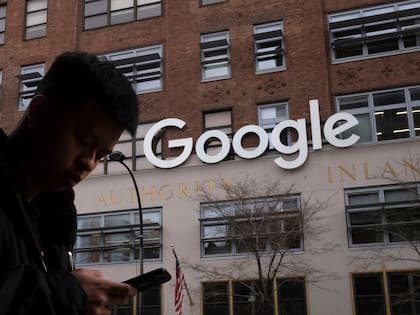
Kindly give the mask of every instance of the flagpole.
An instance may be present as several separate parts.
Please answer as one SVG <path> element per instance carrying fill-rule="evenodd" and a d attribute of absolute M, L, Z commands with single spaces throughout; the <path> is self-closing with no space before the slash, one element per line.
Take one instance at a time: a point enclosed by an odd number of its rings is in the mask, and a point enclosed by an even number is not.
<path fill-rule="evenodd" d="M 190 304 L 191 308 L 194 304 L 192 300 L 190 292 L 188 288 L 187 282 L 185 280 L 185 275 L 184 277 L 184 285 L 187 292 L 188 297 Z M 170 246 L 172 247 L 172 250 L 176 260 L 179 264 L 179 260 L 174 248 L 174 246 Z"/>

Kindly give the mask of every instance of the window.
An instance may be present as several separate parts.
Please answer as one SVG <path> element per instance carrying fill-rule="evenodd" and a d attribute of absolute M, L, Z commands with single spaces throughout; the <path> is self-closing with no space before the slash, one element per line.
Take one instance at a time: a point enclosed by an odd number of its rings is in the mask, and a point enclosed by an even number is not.
<path fill-rule="evenodd" d="M 139 249 L 139 214 L 138 210 L 129 210 L 107 213 L 78 215 L 78 229 L 75 250 L 76 262 L 78 265 L 89 264 L 102 264 L 134 261 L 138 259 Z M 161 208 L 143 209 L 143 232 L 144 236 L 143 240 L 144 244 L 143 254 L 144 260 L 149 259 L 156 260 L 161 258 Z"/>
<path fill-rule="evenodd" d="M 338 110 L 348 112 L 354 115 L 360 123 L 346 132 L 342 135 L 347 138 L 352 132 L 360 136 L 359 142 L 378 142 L 396 139 L 413 138 L 420 135 L 420 86 L 404 88 L 345 96 L 341 96 L 336 98 Z"/>
<path fill-rule="evenodd" d="M 270 104 L 266 104 L 258 106 L 258 116 L 259 126 L 265 130 L 269 136 L 270 145 L 270 149 L 273 149 L 273 146 L 271 144 L 271 135 L 272 131 L 277 124 L 282 121 L 288 119 L 288 103 L 272 103 Z M 291 141 L 290 137 L 290 133 L 286 129 L 280 134 L 280 139 L 283 144 L 288 145 Z"/>
<path fill-rule="evenodd" d="M 273 71 L 285 69 L 285 60 L 283 38 L 283 26 L 282 22 L 274 22 L 272 23 L 262 24 L 254 26 L 254 41 L 255 59 L 256 73 L 272 72 Z"/>
<path fill-rule="evenodd" d="M 134 88 L 137 93 L 141 94 L 150 92 L 161 91 L 163 87 L 163 73 L 162 58 L 163 54 L 162 45 L 153 46 L 104 55 L 104 57 L 112 61 L 115 66 L 132 82 Z"/>
<path fill-rule="evenodd" d="M 355 305 L 356 311 L 356 315 L 372 315 L 370 314 L 384 315 L 386 314 L 385 309 L 385 301 L 383 281 L 383 277 L 381 273 L 373 273 L 367 274 L 353 275 L 353 285 Z"/>
<path fill-rule="evenodd" d="M 261 292 L 261 282 L 257 280 L 251 280 L 247 281 L 235 281 L 233 284 L 233 294 L 234 314 L 249 315 L 259 314 L 264 315 L 270 315 L 274 314 L 274 310 L 273 306 L 274 298 L 272 303 L 266 300 Z M 270 291 L 266 293 L 269 297 L 273 297 L 273 289 L 270 284 Z"/>
<path fill-rule="evenodd" d="M 27 0 L 26 3 L 26 18 L 25 39 L 31 39 L 38 38 L 46 36 L 47 20 L 47 14 L 48 0 Z"/>
<path fill-rule="evenodd" d="M 162 15 L 162 0 L 85 0 L 84 13 L 84 26 L 85 30 L 106 26 L 128 22 L 136 20 L 140 20 L 160 16 Z"/>
<path fill-rule="evenodd" d="M 21 68 L 21 74 L 17 76 L 20 82 L 19 110 L 25 110 L 29 104 L 37 89 L 37 87 L 44 75 L 45 69 L 45 64 L 35 64 L 37 65 L 25 66 Z"/>
<path fill-rule="evenodd" d="M 4 44 L 5 40 L 5 36 L 6 20 L 6 10 L 7 6 L 6 4 L 2 4 L 1 6 L 0 4 L 0 45 Z"/>
<path fill-rule="evenodd" d="M 145 135 L 154 123 L 147 123 L 145 124 L 139 124 L 137 128 L 135 138 L 132 137 L 128 132 L 124 131 L 121 136 L 117 144 L 115 145 L 113 150 L 122 152 L 126 158 L 125 162 L 129 167 L 133 171 L 144 169 L 152 168 L 153 166 L 145 157 L 143 145 Z M 121 172 L 121 167 L 118 162 L 111 161 L 105 158 L 100 161 L 98 165 L 92 173 L 92 175 L 98 175 L 116 173 Z M 153 149 L 156 156 L 162 156 L 162 142 L 159 137 L 154 137 Z"/>
<path fill-rule="evenodd" d="M 206 34 L 202 35 L 200 44 L 201 52 L 202 76 L 202 81 L 214 80 L 228 78 L 230 77 L 230 62 L 229 39 L 229 32 L 219 32 L 215 33 Z"/>
<path fill-rule="evenodd" d="M 154 315 L 161 315 L 161 286 L 154 288 L 148 290 L 142 291 L 142 309 L 141 314 Z M 127 304 L 114 306 L 112 313 L 112 315 L 129 315 L 133 314 L 133 310 L 135 309 L 134 303 L 136 303 L 136 299 L 130 298 L 130 300 Z"/>
<path fill-rule="evenodd" d="M 203 113 L 204 127 L 204 131 L 213 130 L 219 130 L 225 133 L 231 138 L 233 133 L 232 128 L 232 114 L 231 110 L 224 110 L 220 111 L 216 111 L 208 112 Z M 215 138 L 211 138 L 205 145 L 206 152 L 211 154 L 219 151 L 221 146 L 221 142 Z M 234 157 L 233 156 L 228 156 L 229 159 Z"/>
<path fill-rule="evenodd" d="M 406 1 L 398 3 L 375 7 L 371 7 L 359 10 L 338 13 L 329 15 L 330 40 L 331 42 L 333 61 L 346 61 L 386 55 L 410 51 L 420 50 L 420 1 Z"/>
<path fill-rule="evenodd" d="M 419 290 L 420 284 L 420 271 L 405 271 L 403 272 L 368 273 L 366 274 L 355 274 L 352 278 L 356 311 L 356 315 L 369 315 L 374 314 L 383 315 L 387 314 L 396 315 L 415 315 L 420 313 L 420 306 L 419 302 L 420 294 Z M 387 286 L 387 290 L 385 290 L 385 282 Z"/>
<path fill-rule="evenodd" d="M 275 280 L 277 296 L 274 298 L 274 291 L 269 294 L 268 298 L 272 299 L 272 303 L 262 298 L 260 282 L 256 280 L 204 282 L 202 285 L 203 299 L 203 315 L 219 314 L 220 315 L 250 315 L 254 314 L 269 315 L 286 315 L 290 314 L 297 315 L 307 315 L 305 283 L 305 279 L 301 278 L 279 278 Z"/>
<path fill-rule="evenodd" d="M 209 282 L 203 283 L 203 315 L 210 315 L 214 314 L 223 315 L 229 315 L 229 281 L 220 281 L 218 282 Z"/>
<path fill-rule="evenodd" d="M 201 239 L 201 246 L 202 256 L 207 257 L 219 255 L 223 256 L 253 253 L 273 252 L 292 249 L 297 250 L 303 248 L 303 238 L 300 217 L 300 199 L 298 195 L 267 197 L 255 199 L 238 200 L 202 203 L 200 207 Z"/>
<path fill-rule="evenodd" d="M 200 0 L 200 5 L 204 6 L 214 4 L 225 2 L 228 0 Z"/>
<path fill-rule="evenodd" d="M 370 244 L 379 244 L 402 243 L 420 240 L 420 213 L 419 184 L 402 185 L 394 185 L 375 187 L 363 189 L 351 189 L 345 190 L 345 197 L 347 217 L 347 225 L 349 242 L 350 246 L 360 246 Z"/>

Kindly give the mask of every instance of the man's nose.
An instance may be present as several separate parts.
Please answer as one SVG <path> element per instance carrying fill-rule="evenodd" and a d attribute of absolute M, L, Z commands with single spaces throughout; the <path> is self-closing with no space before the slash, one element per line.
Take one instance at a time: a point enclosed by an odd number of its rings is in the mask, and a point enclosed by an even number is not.
<path fill-rule="evenodd" d="M 97 164 L 96 154 L 96 150 L 88 150 L 82 154 L 79 158 L 79 165 L 82 171 L 90 172 L 93 171 Z"/>

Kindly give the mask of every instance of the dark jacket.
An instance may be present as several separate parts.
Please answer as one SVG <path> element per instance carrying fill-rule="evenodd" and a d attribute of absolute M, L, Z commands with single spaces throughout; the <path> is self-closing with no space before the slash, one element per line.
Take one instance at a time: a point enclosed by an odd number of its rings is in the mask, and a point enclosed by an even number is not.
<path fill-rule="evenodd" d="M 0 130 L 0 295 L 0 315 L 27 315 L 32 314 L 55 315 L 66 315 L 83 314 L 86 302 L 86 295 L 77 280 L 70 272 L 67 251 L 71 249 L 74 242 L 75 228 L 75 212 L 72 192 L 57 194 L 52 197 L 45 194 L 36 198 L 31 202 L 25 202 L 14 173 L 14 157 L 10 155 L 10 151 L 8 140 L 4 132 Z M 58 210 L 55 216 L 49 217 L 54 209 Z"/>

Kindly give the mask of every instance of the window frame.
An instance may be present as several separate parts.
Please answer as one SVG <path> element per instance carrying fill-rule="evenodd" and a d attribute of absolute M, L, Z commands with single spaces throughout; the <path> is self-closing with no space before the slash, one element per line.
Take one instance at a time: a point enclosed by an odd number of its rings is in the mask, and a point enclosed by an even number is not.
<path fill-rule="evenodd" d="M 281 227 L 283 233 L 288 233 L 288 227 L 287 220 L 293 217 L 298 217 L 301 212 L 301 198 L 299 194 L 292 194 L 283 196 L 271 196 L 256 198 L 251 198 L 244 200 L 226 200 L 214 202 L 206 202 L 200 203 L 200 239 L 201 257 L 204 258 L 230 256 L 239 256 L 252 254 L 252 249 L 247 251 L 246 244 L 241 245 L 241 240 L 243 240 L 244 232 L 236 232 L 236 230 L 244 221 L 244 229 L 247 228 L 246 224 L 250 222 L 268 220 L 267 215 L 270 216 L 270 220 L 276 220 L 277 228 Z M 272 243 L 270 225 L 265 224 L 262 234 L 258 234 L 262 240 L 260 252 L 269 253 L 273 250 L 276 244 Z M 304 238 L 302 230 L 297 241 L 300 245 L 293 247 L 289 247 L 289 244 L 281 244 L 284 248 L 275 248 L 275 250 L 287 250 L 293 252 L 299 252 L 303 251 L 303 244 Z M 241 211 L 241 208 L 252 212 L 252 214 L 237 214 L 236 211 Z M 255 214 L 255 208 L 263 205 L 262 214 Z M 251 243 L 254 238 L 254 229 L 250 235 Z M 270 209 L 272 202 L 275 202 L 275 208 Z M 209 247 L 211 244 L 213 253 L 209 253 Z M 293 202 L 294 207 L 290 208 L 290 202 Z M 218 247 L 217 243 L 226 244 Z M 281 209 L 276 209 L 281 203 Z M 212 227 L 216 227 L 212 233 Z M 221 226 L 222 230 L 216 228 Z M 210 230 L 210 235 L 206 233 Z"/>
<path fill-rule="evenodd" d="M 289 109 L 288 102 L 275 102 L 269 103 L 259 104 L 257 109 L 258 113 L 258 125 L 265 130 L 268 136 L 269 140 L 269 150 L 274 150 L 274 147 L 271 142 L 271 135 L 272 131 L 276 125 L 282 121 L 289 119 Z M 290 145 L 292 140 L 290 130 L 286 129 L 280 136 L 280 141 L 285 145 Z M 268 119 L 263 119 L 263 111 L 270 108 L 274 108 L 276 112 L 276 117 Z M 277 108 L 281 108 L 279 107 L 283 107 L 285 112 L 285 116 L 281 117 L 282 116 L 277 116 Z"/>
<path fill-rule="evenodd" d="M 112 62 L 116 68 L 120 70 L 122 74 L 126 76 L 129 81 L 133 84 L 133 87 L 137 94 L 143 94 L 162 91 L 164 83 L 163 80 L 164 76 L 163 67 L 163 45 L 154 45 L 128 50 L 115 52 L 102 55 L 100 57 L 104 58 Z M 155 82 L 155 86 L 144 87 L 146 82 Z"/>
<path fill-rule="evenodd" d="M 412 220 L 404 221 L 396 221 L 392 217 L 393 211 L 407 211 L 401 215 L 403 219 L 406 214 L 412 214 L 410 211 L 420 211 L 420 183 L 412 183 L 405 185 L 392 185 L 345 189 L 344 192 L 348 244 L 350 248 L 359 248 L 377 246 L 387 246 L 395 244 L 407 244 L 420 241 L 420 219 L 413 222 Z M 391 201 L 386 200 L 387 194 L 398 191 L 415 192 L 416 198 L 411 200 Z M 374 202 L 362 202 L 358 204 L 350 204 L 350 197 L 357 196 L 361 197 L 369 195 L 376 197 Z M 376 223 L 356 224 L 352 224 L 352 215 L 361 215 L 362 218 L 371 218 L 376 219 Z M 354 230 L 359 231 L 358 233 L 363 233 L 375 241 L 354 242 L 355 237 Z M 418 239 L 409 240 L 411 239 L 401 240 L 403 233 L 413 232 L 417 232 L 413 237 Z M 404 231 L 403 227 L 407 227 L 408 223 L 414 226 L 415 230 Z M 417 216 L 416 212 L 413 214 Z"/>
<path fill-rule="evenodd" d="M 361 60 L 416 51 L 420 50 L 420 1 L 412 1 L 408 4 L 406 1 L 377 6 L 367 7 L 362 9 L 345 11 L 328 15 L 328 19 L 331 55 L 333 64 L 357 60 Z M 370 44 L 377 42 L 391 40 L 395 40 L 394 47 L 387 50 L 369 53 L 368 49 Z M 336 52 L 336 47 L 346 47 L 351 47 L 358 47 L 359 53 L 348 56 L 341 57 L 337 57 Z M 391 24 L 389 23 L 395 23 L 395 31 L 379 30 L 373 31 L 371 36 L 367 36 L 367 28 L 370 27 L 374 30 L 379 25 Z M 413 33 L 415 37 L 416 45 L 405 47 L 404 36 Z M 414 18 L 414 28 L 409 25 L 404 26 L 404 23 Z M 338 39 L 334 41 L 334 33 L 342 32 L 344 34 Z M 351 32 L 360 28 L 360 32 Z"/>
<path fill-rule="evenodd" d="M 366 282 L 371 287 L 364 290 L 363 296 L 358 295 L 365 300 L 368 298 L 375 299 L 381 299 L 381 301 L 373 301 L 373 305 L 369 306 L 377 311 L 380 304 L 383 310 L 383 315 L 388 314 L 400 314 L 398 310 L 394 313 L 393 307 L 401 307 L 402 304 L 410 304 L 410 315 L 416 315 L 420 310 L 420 305 L 417 305 L 420 294 L 414 291 L 418 291 L 418 287 L 413 285 L 413 277 L 418 278 L 420 275 L 420 270 L 413 269 L 415 270 L 389 271 L 384 270 L 376 272 L 371 272 L 355 273 L 351 274 L 352 298 L 355 315 L 364 314 L 368 314 L 366 313 L 372 309 L 360 309 L 360 305 L 357 300 L 358 298 L 356 284 L 356 278 L 362 279 L 363 277 L 367 278 L 375 276 L 379 282 L 380 287 L 375 288 L 380 290 L 377 294 L 373 294 L 372 289 L 372 281 Z M 394 303 L 391 300 L 398 295 L 393 293 L 393 288 L 392 277 L 396 276 L 405 276 L 407 279 L 407 292 L 409 299 L 402 295 L 402 302 Z"/>
<path fill-rule="evenodd" d="M 393 141 L 401 141 L 413 139 L 420 137 L 420 117 L 418 118 L 420 111 L 420 98 L 413 100 L 412 95 L 413 91 L 420 95 L 420 85 L 383 90 L 378 90 L 365 93 L 361 93 L 337 96 L 335 98 L 337 112 L 347 112 L 353 115 L 359 120 L 359 124 L 345 132 L 358 134 L 361 138 L 358 143 L 377 143 Z M 401 129 L 400 137 L 397 129 L 392 130 L 384 129 L 387 133 L 385 135 L 381 132 L 381 124 L 378 125 L 378 120 L 376 116 L 383 116 L 384 121 L 389 118 L 386 114 L 391 112 L 400 110 L 394 115 L 398 116 L 399 112 L 406 115 L 406 127 Z M 404 97 L 404 102 L 396 103 L 390 103 L 386 105 L 375 105 L 375 97 L 379 97 L 386 94 L 390 95 L 401 92 Z M 365 103 L 368 105 L 347 109 L 342 107 L 354 104 L 356 107 L 358 103 Z M 386 138 L 390 131 L 397 136 L 389 139 Z M 356 132 L 357 128 L 364 128 L 363 134 Z M 367 118 L 368 125 L 360 120 L 364 117 Z M 383 122 L 382 126 L 391 126 L 384 123 Z M 398 124 L 398 120 L 395 118 L 395 124 Z M 403 135 L 407 132 L 407 136 Z M 379 138 L 383 135 L 383 139 Z M 418 125 L 416 128 L 416 122 Z"/>
<path fill-rule="evenodd" d="M 1 5 L 0 3 L 0 46 L 3 45 L 4 45 L 5 41 L 6 25 L 7 11 L 7 3 L 2 3 Z M 3 23 L 3 27 L 1 27 L 1 26 Z"/>
<path fill-rule="evenodd" d="M 231 78 L 231 67 L 230 65 L 231 61 L 230 52 L 229 31 L 228 30 L 224 31 L 221 31 L 203 34 L 201 34 L 200 39 L 200 50 L 201 72 L 201 81 L 204 82 L 227 79 Z M 211 66 L 215 68 L 219 71 L 221 69 L 226 69 L 226 74 L 222 74 L 206 75 L 206 71 L 211 70 Z M 216 53 L 219 52 L 223 51 L 226 53 Z M 209 56 L 205 57 L 207 53 Z"/>
<path fill-rule="evenodd" d="M 146 313 L 149 315 L 161 315 L 162 311 L 162 285 L 146 290 L 142 291 L 142 314 Z M 134 314 L 133 312 L 136 307 L 136 299 L 130 296 L 128 303 L 120 305 L 114 305 L 112 309 L 112 315 L 117 315 Z M 159 304 L 154 304 L 152 301 L 159 300 Z"/>
<path fill-rule="evenodd" d="M 48 12 L 48 0 L 26 0 L 25 3 L 25 30 L 24 34 L 25 40 L 29 40 L 46 37 L 47 35 Z M 40 23 L 28 25 L 28 19 L 30 15 L 42 13 L 45 12 L 45 21 L 40 22 Z M 29 3 L 32 1 L 40 1 L 45 2 L 45 9 L 44 7 L 30 11 L 29 10 Z M 40 34 L 36 35 L 30 35 L 29 30 L 32 28 L 38 28 L 41 32 Z"/>
<path fill-rule="evenodd" d="M 233 136 L 233 117 L 232 108 L 227 109 L 222 109 L 207 111 L 202 112 L 203 126 L 203 133 L 210 130 L 219 130 L 223 132 L 227 135 L 230 140 Z M 220 141 L 216 139 L 210 140 L 205 143 L 205 152 L 214 152 L 219 150 L 222 145 Z M 207 123 L 210 119 L 211 116 L 215 116 L 218 115 L 223 116 L 225 115 L 229 117 L 220 117 L 214 120 L 230 120 L 229 124 L 213 124 L 209 126 Z M 234 158 L 233 154 L 228 154 L 227 159 L 232 159 Z"/>
<path fill-rule="evenodd" d="M 131 209 L 129 210 L 124 210 L 96 213 L 89 213 L 78 215 L 78 224 L 77 237 L 74 249 L 75 251 L 75 258 L 76 264 L 81 266 L 88 265 L 104 265 L 126 263 L 132 263 L 138 261 L 139 243 L 139 239 L 137 235 L 139 232 L 139 213 L 138 209 Z M 143 218 L 143 230 L 144 234 L 143 243 L 144 243 L 143 254 L 145 261 L 162 261 L 162 207 L 155 207 L 153 208 L 146 208 L 142 210 Z M 105 219 L 114 216 L 128 216 L 130 224 L 111 225 L 106 227 Z M 118 237 L 115 241 L 110 238 L 110 242 L 106 243 L 107 236 L 122 234 L 123 233 L 130 234 L 129 239 L 125 241 L 123 248 L 119 243 Z M 98 219 L 99 226 L 81 228 L 80 225 L 83 219 Z M 112 254 L 123 250 L 128 251 L 128 259 L 118 260 L 112 260 Z M 83 245 L 83 239 L 94 235 L 94 240 L 100 243 Z M 94 261 L 84 262 L 84 256 L 91 254 L 98 258 Z M 157 216 L 159 222 L 147 221 L 147 215 Z M 155 232 L 152 234 L 159 234 L 157 238 L 149 238 L 145 237 L 149 231 Z M 153 255 L 157 254 L 156 249 L 158 249 L 158 257 L 148 258 L 147 249 Z M 107 262 L 107 253 L 111 253 L 111 260 Z"/>
<path fill-rule="evenodd" d="M 284 42 L 283 27 L 283 21 L 277 21 L 273 22 L 266 23 L 260 24 L 253 25 L 254 52 L 255 72 L 257 74 L 272 73 L 270 72 L 282 71 L 287 69 L 286 63 Z M 278 56 L 281 56 L 281 65 L 278 65 L 271 67 L 260 68 L 259 66 L 262 62 L 270 60 L 276 60 Z M 280 47 L 275 49 L 271 48 L 274 46 L 269 44 L 271 43 L 273 44 L 279 41 L 280 43 Z M 266 47 L 260 50 L 258 46 L 262 44 L 269 45 L 270 48 Z"/>
<path fill-rule="evenodd" d="M 200 0 L 199 2 L 201 7 L 202 6 L 207 6 L 217 4 L 223 3 L 229 1 L 227 0 Z"/>
<path fill-rule="evenodd" d="M 208 315 L 216 313 L 212 305 L 221 305 L 221 308 L 217 308 L 217 314 L 222 315 L 230 315 L 245 314 L 239 311 L 234 312 L 239 304 L 244 305 L 253 303 L 252 301 L 242 296 L 235 295 L 235 289 L 239 286 L 257 282 L 260 280 L 254 279 L 249 279 L 237 280 L 230 279 L 228 280 L 219 280 L 205 281 L 201 282 L 201 291 L 202 315 Z M 284 303 L 295 303 L 298 301 L 303 304 L 303 314 L 297 314 L 300 315 L 308 315 L 308 300 L 306 286 L 306 281 L 305 277 L 299 276 L 294 277 L 279 277 L 274 280 L 273 287 L 273 315 L 278 314 L 278 315 L 289 314 L 287 311 L 281 311 L 288 308 Z M 301 293 L 299 297 L 290 297 L 282 296 L 280 286 L 285 283 L 298 283 L 303 285 L 300 289 Z M 211 290 L 207 290 L 206 286 L 225 286 L 227 292 L 221 292 L 223 291 L 213 293 Z M 222 301 L 217 301 L 218 295 L 222 296 Z"/>
<path fill-rule="evenodd" d="M 84 0 L 83 23 L 83 29 L 86 31 L 103 27 L 107 27 L 131 22 L 135 21 L 139 21 L 162 16 L 163 12 L 163 0 L 149 0 L 148 3 L 143 4 L 140 2 L 145 0 L 132 0 L 132 5 L 112 10 L 112 5 L 114 0 Z M 113 13 L 120 12 L 124 12 L 124 11 L 128 12 L 128 16 L 131 12 L 132 17 L 114 21 L 112 20 L 113 16 Z M 92 21 L 95 19 L 99 20 L 96 24 L 88 25 L 88 21 Z M 92 7 L 95 3 L 104 6 L 100 9 Z M 87 14 L 88 6 L 92 5 L 90 9 L 93 13 Z M 141 15 L 150 10 L 149 14 Z M 97 18 L 102 18 L 101 21 Z"/>
<path fill-rule="evenodd" d="M 16 77 L 20 80 L 18 110 L 21 111 L 25 110 L 29 104 L 32 98 L 35 94 L 39 83 L 42 79 L 45 74 L 45 63 L 41 63 L 37 64 L 27 65 L 21 67 L 20 74 Z"/>

